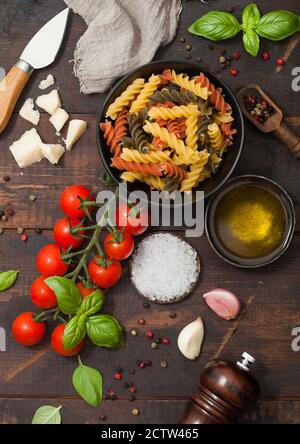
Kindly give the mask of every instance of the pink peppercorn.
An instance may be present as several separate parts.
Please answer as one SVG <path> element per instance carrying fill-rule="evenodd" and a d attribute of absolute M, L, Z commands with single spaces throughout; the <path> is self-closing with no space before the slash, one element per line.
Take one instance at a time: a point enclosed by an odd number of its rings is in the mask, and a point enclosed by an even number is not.
<path fill-rule="evenodd" d="M 122 380 L 122 374 L 120 373 L 115 373 L 114 378 L 117 380 Z"/>
<path fill-rule="evenodd" d="M 232 56 L 234 60 L 239 60 L 241 57 L 241 53 L 237 51 L 235 51 Z"/>
<path fill-rule="evenodd" d="M 135 385 L 131 385 L 130 389 L 129 387 L 129 392 L 132 393 L 136 393 L 137 390 Z"/>
<path fill-rule="evenodd" d="M 146 333 L 146 337 L 149 339 L 153 339 L 154 335 L 152 331 L 150 331 Z"/>
<path fill-rule="evenodd" d="M 270 54 L 268 52 L 264 52 L 262 55 L 262 57 L 263 61 L 267 61 L 270 60 Z"/>
<path fill-rule="evenodd" d="M 171 342 L 170 341 L 168 338 L 163 338 L 161 342 L 165 345 L 170 345 Z"/>
<path fill-rule="evenodd" d="M 145 362 L 141 361 L 139 364 L 139 367 L 142 369 L 146 368 L 145 367 Z"/>
<path fill-rule="evenodd" d="M 236 68 L 232 68 L 230 71 L 232 76 L 236 77 L 239 73 L 239 72 Z"/>
<path fill-rule="evenodd" d="M 28 240 L 28 236 L 26 234 L 22 234 L 20 237 L 20 239 L 24 242 L 26 242 Z"/>
<path fill-rule="evenodd" d="M 277 65 L 280 66 L 284 66 L 285 64 L 285 60 L 283 58 L 279 58 L 277 61 Z"/>
<path fill-rule="evenodd" d="M 141 325 L 145 325 L 146 323 L 145 319 L 139 319 L 138 323 Z"/>

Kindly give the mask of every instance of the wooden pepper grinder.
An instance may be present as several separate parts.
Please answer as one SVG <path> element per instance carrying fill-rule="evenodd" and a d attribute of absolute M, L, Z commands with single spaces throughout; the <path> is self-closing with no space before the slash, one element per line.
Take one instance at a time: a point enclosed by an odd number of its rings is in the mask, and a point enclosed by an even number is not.
<path fill-rule="evenodd" d="M 181 424 L 235 424 L 245 410 L 254 404 L 259 395 L 260 391 L 259 385 L 255 378 L 250 374 L 249 365 L 254 363 L 255 359 L 247 353 L 242 353 L 243 361 L 235 363 L 226 361 L 217 361 L 207 366 L 201 376 L 198 392 L 193 395 L 188 405 Z"/>

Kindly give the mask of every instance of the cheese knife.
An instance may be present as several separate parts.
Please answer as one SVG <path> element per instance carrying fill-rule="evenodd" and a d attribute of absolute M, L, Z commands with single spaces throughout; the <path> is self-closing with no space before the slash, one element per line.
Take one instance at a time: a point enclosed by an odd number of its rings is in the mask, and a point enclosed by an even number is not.
<path fill-rule="evenodd" d="M 57 57 L 63 41 L 67 25 L 70 9 L 66 8 L 47 23 L 37 32 L 27 45 L 16 64 L 14 65 L 0 84 L 0 134 L 4 131 L 9 121 L 16 104 L 20 96 L 32 73 L 36 69 L 41 69 L 46 67 L 53 63 Z"/>

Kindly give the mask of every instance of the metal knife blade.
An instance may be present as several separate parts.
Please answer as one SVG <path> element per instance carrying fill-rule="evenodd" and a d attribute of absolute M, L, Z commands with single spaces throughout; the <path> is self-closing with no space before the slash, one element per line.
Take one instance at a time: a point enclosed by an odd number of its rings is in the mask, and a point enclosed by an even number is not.
<path fill-rule="evenodd" d="M 62 44 L 65 33 L 70 11 L 70 8 L 66 8 L 47 23 L 35 34 L 26 47 L 20 57 L 21 60 L 24 61 L 30 65 L 35 69 L 40 69 L 46 67 L 52 63 L 53 63 L 57 56 Z"/>

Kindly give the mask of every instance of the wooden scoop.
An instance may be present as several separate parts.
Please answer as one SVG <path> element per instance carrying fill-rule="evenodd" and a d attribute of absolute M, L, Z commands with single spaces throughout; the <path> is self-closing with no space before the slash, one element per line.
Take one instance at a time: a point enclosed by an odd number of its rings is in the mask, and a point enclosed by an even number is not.
<path fill-rule="evenodd" d="M 296 159 L 300 159 L 300 138 L 286 123 L 283 118 L 283 112 L 265 92 L 256 84 L 250 84 L 238 93 L 238 100 L 244 115 L 261 131 L 265 133 L 273 133 L 280 141 L 284 143 Z M 244 97 L 249 95 L 260 96 L 268 102 L 274 109 L 274 113 L 262 124 L 257 121 L 248 111 L 245 106 Z"/>

